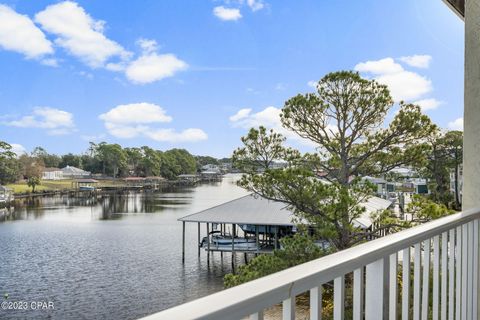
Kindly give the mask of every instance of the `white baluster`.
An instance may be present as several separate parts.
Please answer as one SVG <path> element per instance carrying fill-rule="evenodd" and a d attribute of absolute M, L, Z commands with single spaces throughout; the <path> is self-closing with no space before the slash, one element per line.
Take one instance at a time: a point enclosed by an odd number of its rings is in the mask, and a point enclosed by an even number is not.
<path fill-rule="evenodd" d="M 473 308 L 472 317 L 479 319 L 478 308 L 478 291 L 479 287 L 478 284 L 479 279 L 478 275 L 479 269 L 479 251 L 478 253 L 479 248 L 478 244 L 479 240 L 478 231 L 479 233 L 479 221 L 477 218 L 474 222 L 473 239 L 473 295 L 472 299 L 473 301 Z"/>
<path fill-rule="evenodd" d="M 440 237 L 436 235 L 433 239 L 433 281 L 432 304 L 432 316 L 434 320 L 439 320 L 439 287 L 440 283 L 439 279 L 440 265 Z"/>
<path fill-rule="evenodd" d="M 467 285 L 468 279 L 468 225 L 463 223 L 462 228 L 462 258 L 461 281 L 461 320 L 467 320 L 468 289 L 468 283 Z"/>
<path fill-rule="evenodd" d="M 322 318 L 322 294 L 323 288 L 321 285 L 310 289 L 310 319 L 313 320 L 321 320 Z"/>
<path fill-rule="evenodd" d="M 474 228 L 473 225 L 473 221 L 468 223 L 468 263 L 467 270 L 468 268 L 467 281 L 467 319 L 474 319 L 472 312 L 473 312 L 473 254 L 474 256 L 473 247 L 473 232 Z"/>
<path fill-rule="evenodd" d="M 264 311 L 260 311 L 254 314 L 250 315 L 249 319 L 252 320 L 262 320 L 264 319 L 263 312 Z"/>
<path fill-rule="evenodd" d="M 440 302 L 441 308 L 441 320 L 447 320 L 447 296 L 448 262 L 448 232 L 443 232 L 441 240 L 441 304 Z"/>
<path fill-rule="evenodd" d="M 383 310 L 384 306 L 383 302 L 384 294 L 384 260 L 380 259 L 366 266 L 366 279 L 365 302 L 365 318 L 370 320 L 383 320 Z"/>
<path fill-rule="evenodd" d="M 343 320 L 344 318 L 344 307 L 345 287 L 344 289 L 345 281 L 344 276 L 341 276 L 334 279 L 334 320 Z"/>
<path fill-rule="evenodd" d="M 428 320 L 429 300 L 429 283 L 430 261 L 430 255 L 431 243 L 430 239 L 424 241 L 423 269 L 422 302 L 422 320 Z"/>
<path fill-rule="evenodd" d="M 420 320 L 420 303 L 421 295 L 420 297 L 421 281 L 421 244 L 417 243 L 414 247 L 414 263 L 413 296 L 414 294 L 413 303 L 413 320 Z"/>
<path fill-rule="evenodd" d="M 360 320 L 364 317 L 363 313 L 364 287 L 364 267 L 357 269 L 354 272 L 353 296 L 353 320 Z"/>
<path fill-rule="evenodd" d="M 455 257 L 455 229 L 451 229 L 449 232 L 449 254 L 448 261 L 449 265 L 448 267 L 449 271 L 448 292 L 448 320 L 454 320 L 455 302 Z"/>
<path fill-rule="evenodd" d="M 403 285 L 402 290 L 402 320 L 409 320 L 409 309 L 410 287 L 410 251 L 410 247 L 403 250 L 402 265 L 402 281 Z"/>
<path fill-rule="evenodd" d="M 390 255 L 389 272 L 389 319 L 393 320 L 397 320 L 397 294 L 398 296 L 397 283 L 398 261 L 397 253 L 395 253 Z"/>
<path fill-rule="evenodd" d="M 462 276 L 461 278 L 462 272 L 462 227 L 457 227 L 456 234 L 456 270 L 456 293 L 455 318 L 457 320 L 461 320 L 461 282 Z"/>
<path fill-rule="evenodd" d="M 291 297 L 283 301 L 282 306 L 282 319 L 285 320 L 294 320 L 295 318 L 295 297 Z"/>

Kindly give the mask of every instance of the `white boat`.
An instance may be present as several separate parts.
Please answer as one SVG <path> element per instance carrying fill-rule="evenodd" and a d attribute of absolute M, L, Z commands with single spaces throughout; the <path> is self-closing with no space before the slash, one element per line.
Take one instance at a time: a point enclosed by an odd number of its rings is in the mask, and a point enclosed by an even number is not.
<path fill-rule="evenodd" d="M 215 235 L 211 237 L 213 244 L 218 246 L 225 245 L 231 245 L 232 243 L 232 237 L 230 236 L 219 235 Z M 239 237 L 234 237 L 233 240 L 234 245 L 251 243 L 256 244 L 256 240 L 254 239 L 250 239 Z"/>
<path fill-rule="evenodd" d="M 210 246 L 219 249 L 231 249 L 232 245 L 232 236 L 228 235 L 215 234 L 219 231 L 215 231 L 211 233 L 210 240 Z M 256 239 L 249 239 L 241 237 L 233 237 L 233 245 L 235 249 L 240 250 L 256 250 L 257 248 Z M 202 247 L 206 247 L 208 243 L 207 237 L 204 237 L 199 245 Z"/>

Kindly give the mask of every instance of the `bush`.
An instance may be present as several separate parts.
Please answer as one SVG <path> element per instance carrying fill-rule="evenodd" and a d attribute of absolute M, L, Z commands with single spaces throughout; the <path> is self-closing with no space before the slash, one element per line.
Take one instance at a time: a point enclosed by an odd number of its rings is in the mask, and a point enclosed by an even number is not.
<path fill-rule="evenodd" d="M 314 239 L 310 236 L 297 233 L 293 236 L 284 238 L 280 240 L 282 248 L 274 251 L 273 254 L 263 254 L 258 256 L 253 259 L 246 265 L 240 266 L 237 274 L 227 274 L 224 278 L 224 285 L 227 287 L 232 287 L 261 277 L 298 265 L 320 257 L 327 253 L 314 243 Z"/>

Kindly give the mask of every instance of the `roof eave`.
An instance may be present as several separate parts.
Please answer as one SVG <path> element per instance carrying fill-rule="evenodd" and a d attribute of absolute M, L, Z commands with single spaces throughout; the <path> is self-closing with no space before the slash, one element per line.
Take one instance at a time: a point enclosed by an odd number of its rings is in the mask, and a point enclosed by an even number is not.
<path fill-rule="evenodd" d="M 452 3 L 452 0 L 442 0 L 460 19 L 464 20 L 464 5 L 465 1 L 464 0 L 460 0 L 459 3 Z M 463 11 L 462 9 L 463 7 Z"/>

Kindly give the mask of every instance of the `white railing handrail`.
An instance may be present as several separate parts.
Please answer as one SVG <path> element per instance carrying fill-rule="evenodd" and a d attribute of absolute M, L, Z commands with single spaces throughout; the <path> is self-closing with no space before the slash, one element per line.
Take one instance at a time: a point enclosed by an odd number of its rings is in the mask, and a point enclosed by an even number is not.
<path fill-rule="evenodd" d="M 480 208 L 477 208 L 454 214 L 408 229 L 314 260 L 249 282 L 166 310 L 146 317 L 141 320 L 180 319 L 232 319 L 244 317 L 262 310 L 298 294 L 305 292 L 314 287 L 333 280 L 338 277 L 409 247 L 476 219 L 480 218 Z"/>

